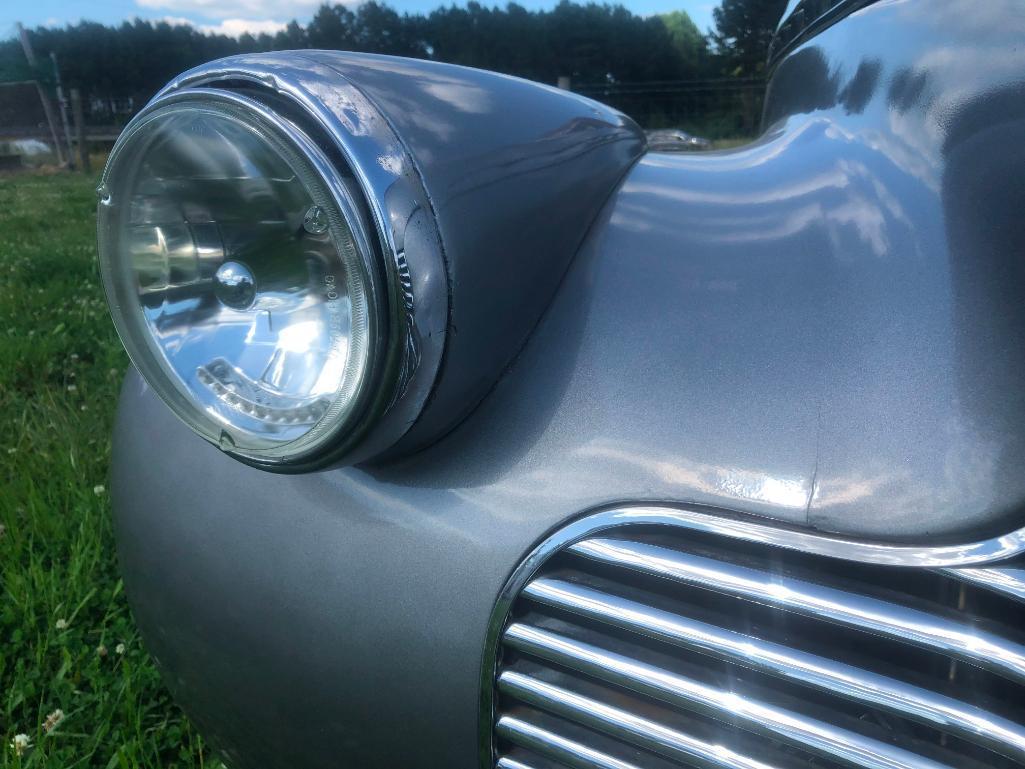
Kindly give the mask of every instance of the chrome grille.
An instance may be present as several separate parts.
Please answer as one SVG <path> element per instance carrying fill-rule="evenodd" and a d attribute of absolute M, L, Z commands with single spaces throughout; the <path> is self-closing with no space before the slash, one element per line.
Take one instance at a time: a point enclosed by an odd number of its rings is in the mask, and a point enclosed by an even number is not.
<path fill-rule="evenodd" d="M 780 533 L 760 538 L 758 525 L 715 531 L 710 526 L 654 525 L 648 515 L 641 524 L 603 528 L 534 557 L 497 611 L 485 714 L 491 726 L 484 762 L 506 769 L 668 769 L 685 766 L 757 769 L 863 767 L 882 769 L 964 769 L 1025 767 L 1025 564 L 1018 555 L 992 566 L 932 567 L 861 563 L 827 555 L 825 545 L 804 553 L 774 544 Z"/>

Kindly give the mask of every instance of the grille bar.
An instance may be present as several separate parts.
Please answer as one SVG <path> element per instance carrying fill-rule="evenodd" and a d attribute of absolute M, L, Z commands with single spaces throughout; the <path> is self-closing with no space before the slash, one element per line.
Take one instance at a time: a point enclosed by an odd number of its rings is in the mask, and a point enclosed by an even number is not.
<path fill-rule="evenodd" d="M 695 511 L 624 508 L 578 520 L 537 547 L 514 574 L 493 615 L 485 662 L 489 670 L 481 709 L 489 728 L 491 769 L 679 769 L 696 766 L 721 769 L 1025 769 L 1025 551 L 988 550 L 1003 560 L 935 556 L 925 549 L 834 541 L 815 533 L 773 530 L 758 523 L 713 518 Z"/>
<path fill-rule="evenodd" d="M 998 592 L 1025 603 L 1025 569 L 1012 567 L 1008 568 L 992 567 L 990 568 L 977 568 L 943 569 L 942 572 L 948 576 Z"/>
<path fill-rule="evenodd" d="M 775 769 L 771 766 L 718 745 L 712 745 L 650 720 L 580 695 L 565 689 L 513 671 L 505 671 L 499 676 L 498 685 L 501 691 L 534 706 L 666 757 L 717 769 Z"/>
<path fill-rule="evenodd" d="M 503 756 L 496 762 L 496 769 L 534 769 L 534 767 L 514 759 L 510 758 L 507 756 Z"/>
<path fill-rule="evenodd" d="M 872 769 L 949 769 L 948 766 L 833 725 L 689 679 L 586 643 L 574 641 L 540 629 L 514 623 L 506 632 L 506 643 L 517 649 L 572 668 L 600 679 L 714 718 L 736 722 L 744 727 L 839 760 L 851 766 Z"/>
<path fill-rule="evenodd" d="M 548 758 L 559 762 L 575 769 L 640 769 L 634 765 L 613 757 L 514 717 L 504 716 L 499 720 L 496 729 L 499 735 L 522 747 L 530 749 Z M 499 769 L 518 769 L 526 765 L 503 758 L 507 763 L 503 766 L 501 760 L 498 765 Z"/>
<path fill-rule="evenodd" d="M 851 592 L 645 543 L 596 538 L 573 544 L 568 550 L 593 560 L 696 586 L 792 612 L 871 632 L 928 648 L 1025 683 L 1025 647 L 1007 639 L 926 612 Z"/>
<path fill-rule="evenodd" d="M 526 597 L 587 618 L 708 655 L 771 675 L 792 680 L 860 702 L 867 702 L 896 714 L 939 727 L 1013 758 L 1025 761 L 1025 728 L 986 711 L 935 692 L 866 670 L 648 606 L 644 604 L 567 581 L 543 577 L 528 584 L 522 592 Z M 520 635 L 522 626 L 512 625 L 506 635 Z"/>

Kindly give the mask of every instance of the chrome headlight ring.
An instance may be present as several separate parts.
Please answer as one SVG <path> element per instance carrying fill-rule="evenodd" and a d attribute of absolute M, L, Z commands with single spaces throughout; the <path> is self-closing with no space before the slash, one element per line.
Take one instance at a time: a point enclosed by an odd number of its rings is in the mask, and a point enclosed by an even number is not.
<path fill-rule="evenodd" d="M 342 461 L 355 462 L 380 454 L 402 436 L 423 408 L 440 364 L 448 316 L 447 279 L 440 241 L 425 190 L 403 146 L 373 105 L 333 70 L 300 59 L 272 77 L 249 69 L 207 65 L 169 84 L 128 127 L 112 153 L 100 190 L 100 264 L 112 311 L 130 357 L 158 393 L 189 426 L 233 456 L 253 465 L 285 471 L 306 470 Z M 347 328 L 355 344 L 349 350 L 344 373 L 330 402 L 302 403 L 300 416 L 271 408 L 295 395 L 272 387 L 261 393 L 255 373 L 213 354 L 208 366 L 173 366 L 152 329 L 146 333 L 138 322 L 139 286 L 115 268 L 119 184 L 132 149 L 153 125 L 178 110 L 246 123 L 247 129 L 270 136 L 268 147 L 290 166 L 306 168 L 306 188 L 314 188 L 302 227 L 307 235 L 328 233 L 347 267 L 333 274 L 319 287 L 325 300 L 340 297 L 348 302 Z M 246 291 L 260 292 L 261 277 L 248 275 L 249 265 L 225 252 L 210 275 L 206 301 L 213 295 L 233 319 L 255 307 Z M 279 418 L 273 437 L 253 440 L 253 419 L 269 414 Z M 197 383 L 183 381 L 194 367 L 212 395 L 197 399 Z M 179 345 L 196 334 L 179 333 L 172 344 Z M 204 244 L 195 236 L 191 252 L 199 254 Z M 263 403 L 246 397 L 256 391 Z"/>

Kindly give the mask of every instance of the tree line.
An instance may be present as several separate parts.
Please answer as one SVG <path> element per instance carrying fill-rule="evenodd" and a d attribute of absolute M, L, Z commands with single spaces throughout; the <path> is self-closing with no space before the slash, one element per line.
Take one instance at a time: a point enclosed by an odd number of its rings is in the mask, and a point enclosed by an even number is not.
<path fill-rule="evenodd" d="M 342 5 L 323 5 L 305 26 L 293 20 L 278 34 L 243 35 L 239 38 L 204 33 L 189 25 L 134 19 L 114 27 L 87 21 L 58 28 L 36 27 L 29 34 L 40 63 L 36 72 L 29 69 L 17 38 L 0 42 L 0 81 L 52 80 L 49 53 L 56 53 L 65 85 L 108 97 L 146 99 L 177 73 L 206 61 L 233 54 L 291 49 L 316 48 L 374 52 L 457 63 L 553 83 L 561 76 L 570 76 L 574 83 L 632 82 L 758 75 L 763 67 L 768 40 L 787 0 L 725 0 L 714 12 L 716 29 L 706 38 L 684 11 L 644 17 L 618 5 L 562 1 L 550 10 L 531 11 L 513 2 L 503 7 L 488 7 L 477 2 L 441 7 L 427 14 L 401 13 L 378 0 L 370 0 L 353 9 Z"/>

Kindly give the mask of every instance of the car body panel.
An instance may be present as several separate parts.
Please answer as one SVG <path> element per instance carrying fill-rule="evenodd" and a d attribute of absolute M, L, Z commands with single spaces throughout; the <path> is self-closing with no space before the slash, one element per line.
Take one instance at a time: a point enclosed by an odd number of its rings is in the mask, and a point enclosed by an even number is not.
<path fill-rule="evenodd" d="M 580 514 L 624 502 L 689 505 L 759 516 L 771 522 L 887 542 L 934 544 L 968 541 L 1020 527 L 1025 488 L 1025 261 L 1020 213 L 1025 203 L 1025 12 L 1019 4 L 883 0 L 834 25 L 781 60 L 766 103 L 767 133 L 755 144 L 726 153 L 645 155 L 602 209 L 529 341 L 481 403 L 447 436 L 405 459 L 293 476 L 276 476 L 238 463 L 189 432 L 133 373 L 124 386 L 115 437 L 113 491 L 121 564 L 137 620 L 176 697 L 237 769 L 252 767 L 477 767 L 479 680 L 488 620 L 504 582 L 536 543 Z"/>

